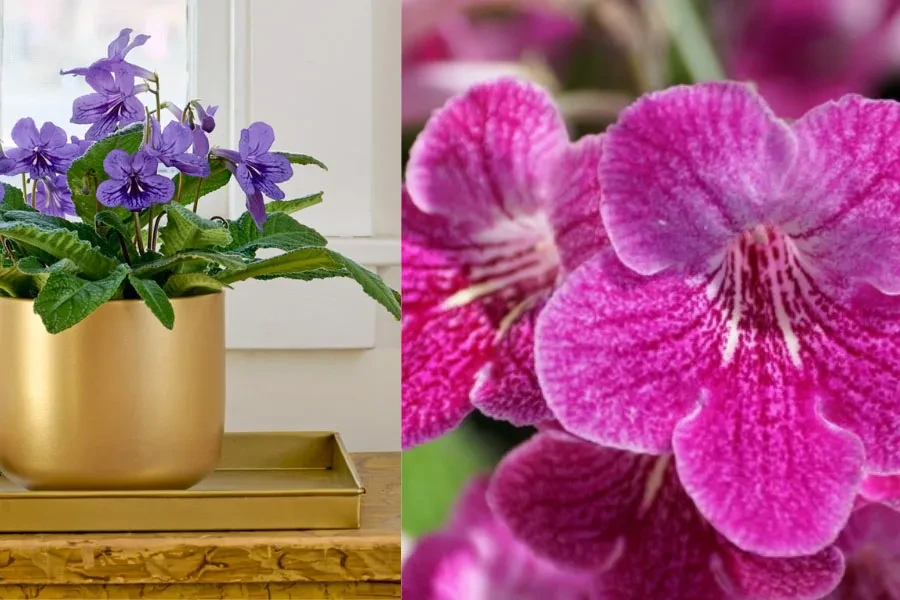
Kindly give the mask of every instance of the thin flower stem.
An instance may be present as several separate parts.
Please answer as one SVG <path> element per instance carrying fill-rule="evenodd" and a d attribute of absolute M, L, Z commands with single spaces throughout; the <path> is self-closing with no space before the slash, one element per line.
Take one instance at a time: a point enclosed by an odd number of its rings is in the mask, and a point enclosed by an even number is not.
<path fill-rule="evenodd" d="M 198 204 L 199 200 L 202 180 L 197 181 L 197 187 L 193 205 L 193 211 L 196 215 L 198 208 Z"/>
<path fill-rule="evenodd" d="M 37 180 L 32 180 L 31 201 L 31 205 L 33 209 L 36 209 L 36 192 Z"/>
<path fill-rule="evenodd" d="M 152 91 L 154 95 L 155 99 L 156 111 L 156 117 L 158 121 L 161 121 L 161 110 L 160 87 L 159 79 L 157 76 L 156 81 L 156 85 Z"/>
<path fill-rule="evenodd" d="M 185 176 L 182 172 L 178 177 L 178 183 L 176 196 L 175 201 L 180 204 L 182 195 L 183 181 Z"/>
<path fill-rule="evenodd" d="M 157 243 L 159 231 L 160 224 L 165 212 L 162 212 L 156 219 L 155 225 L 154 223 L 153 228 L 153 240 L 154 250 L 157 246 Z"/>
<path fill-rule="evenodd" d="M 139 252 L 142 256 L 145 252 L 142 237 L 142 231 L 139 217 L 137 212 L 132 212 L 135 226 L 135 237 Z"/>
<path fill-rule="evenodd" d="M 27 185 L 26 174 L 22 172 L 22 183 L 23 201 L 27 202 Z"/>
<path fill-rule="evenodd" d="M 132 260 L 129 253 L 127 248 L 126 239 L 123 233 L 117 231 L 117 237 L 119 240 L 123 255 L 127 263 L 130 265 L 132 264 Z"/>
<path fill-rule="evenodd" d="M 15 266 L 16 262 L 15 258 L 12 253 L 12 252 L 7 244 L 6 238 L 0 235 L 0 245 L 2 245 L 4 252 Z"/>
<path fill-rule="evenodd" d="M 149 209 L 148 224 L 148 251 L 155 251 L 155 247 L 153 238 L 152 233 L 152 227 L 154 216 L 154 206 L 151 202 Z"/>

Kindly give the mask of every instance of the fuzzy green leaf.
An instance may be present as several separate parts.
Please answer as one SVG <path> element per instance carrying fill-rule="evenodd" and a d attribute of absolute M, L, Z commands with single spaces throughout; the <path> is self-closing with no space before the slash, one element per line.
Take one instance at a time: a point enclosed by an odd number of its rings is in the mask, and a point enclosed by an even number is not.
<path fill-rule="evenodd" d="M 206 178 L 201 178 L 190 176 L 176 175 L 173 179 L 177 192 L 179 184 L 182 186 L 180 204 L 185 206 L 192 205 L 197 198 L 201 198 L 227 185 L 231 177 L 231 173 L 227 168 L 224 161 L 220 160 L 209 160 L 210 168 L 210 175 Z M 198 194 L 198 185 L 199 187 L 199 197 Z M 183 179 L 183 183 L 179 182 Z"/>
<path fill-rule="evenodd" d="M 143 300 L 152 312 L 167 329 L 173 329 L 175 317 L 174 310 L 164 290 L 157 282 L 152 279 L 142 279 L 130 273 L 128 277 L 129 282 L 134 289 Z"/>
<path fill-rule="evenodd" d="M 201 273 L 184 273 L 171 276 L 165 283 L 164 289 L 167 295 L 173 298 L 217 292 L 225 287 L 229 287 L 224 283 L 208 275 Z"/>
<path fill-rule="evenodd" d="M 305 165 L 314 165 L 319 167 L 324 170 L 329 170 L 325 164 L 311 156 L 303 154 L 280 152 L 276 153 L 285 156 L 292 164 Z"/>
<path fill-rule="evenodd" d="M 323 200 L 323 191 L 312 195 L 292 200 L 278 201 L 269 202 L 265 205 L 266 211 L 268 214 L 279 213 L 292 214 L 298 211 L 320 204 Z"/>
<path fill-rule="evenodd" d="M 177 204 L 170 204 L 166 206 L 168 220 L 166 226 L 161 229 L 159 234 L 163 244 L 161 252 L 165 255 L 172 255 L 183 250 L 195 250 L 221 246 L 228 246 L 232 241 L 232 234 L 221 223 L 203 218 L 189 210 Z"/>
<path fill-rule="evenodd" d="M 398 321 L 401 317 L 401 305 L 399 295 L 383 281 L 381 277 L 375 273 L 366 269 L 354 261 L 334 251 L 329 251 L 335 261 L 342 265 L 347 271 L 349 277 L 353 279 L 360 285 L 364 292 L 388 310 Z"/>
<path fill-rule="evenodd" d="M 34 310 L 41 318 L 48 332 L 54 334 L 65 330 L 77 324 L 114 296 L 128 273 L 128 266 L 120 265 L 105 278 L 95 281 L 88 281 L 62 271 L 51 273 L 43 288 L 34 301 Z"/>
<path fill-rule="evenodd" d="M 59 259 L 67 258 L 77 265 L 88 279 L 99 279 L 107 276 L 121 263 L 104 254 L 90 243 L 79 238 L 78 232 L 62 228 L 55 228 L 34 222 L 24 222 L 18 221 L 10 222 L 2 221 L 0 225 L 0 236 L 35 247 Z"/>
<path fill-rule="evenodd" d="M 0 203 L 0 210 L 23 210 L 30 209 L 26 203 L 22 192 L 20 188 L 4 183 L 2 185 L 4 189 L 4 195 L 2 203 Z"/>
<path fill-rule="evenodd" d="M 229 270 L 240 271 L 246 266 L 245 262 L 238 257 L 217 252 L 201 251 L 185 251 L 174 255 L 158 259 L 135 267 L 134 272 L 136 276 L 145 277 L 159 273 L 176 267 L 184 263 L 197 261 L 209 264 L 217 264 Z"/>
<path fill-rule="evenodd" d="M 327 244 L 327 240 L 313 229 L 299 223 L 287 214 L 281 213 L 270 214 L 260 231 L 249 213 L 245 213 L 236 221 L 230 222 L 229 230 L 232 236 L 232 243 L 224 249 L 230 252 L 244 253 L 253 256 L 258 248 L 272 248 L 290 251 L 305 247 L 322 247 Z"/>
<path fill-rule="evenodd" d="M 24 272 L 17 267 L 7 263 L 4 265 L 0 265 L 0 295 L 9 297 L 22 298 L 32 298 L 39 292 L 40 286 L 34 275 Z"/>
<path fill-rule="evenodd" d="M 336 262 L 325 248 L 301 248 L 275 257 L 248 264 L 244 269 L 237 271 L 229 269 L 217 274 L 216 278 L 225 283 L 230 283 L 260 276 L 274 276 L 289 273 L 296 273 L 320 269 L 340 269 L 341 265 Z"/>
<path fill-rule="evenodd" d="M 94 228 L 98 235 L 105 239 L 113 251 L 118 255 L 123 253 L 122 247 L 127 256 L 121 256 L 124 259 L 132 260 L 139 256 L 138 251 L 134 244 L 133 227 L 129 227 L 120 217 L 119 214 L 109 210 L 104 210 L 97 213 L 94 218 Z"/>
<path fill-rule="evenodd" d="M 95 177 L 98 184 L 109 178 L 103 167 L 104 158 L 114 149 L 122 149 L 132 154 L 139 149 L 143 136 L 143 123 L 137 123 L 91 145 L 83 156 L 73 162 L 67 174 L 68 183 L 70 188 L 77 215 L 87 224 L 92 226 L 94 222 L 94 215 L 98 212 L 96 195 L 93 185 L 90 181 L 91 176 Z M 121 209 L 112 209 L 124 219 L 128 216 L 128 211 Z M 87 190 L 87 194 L 82 193 Z"/>

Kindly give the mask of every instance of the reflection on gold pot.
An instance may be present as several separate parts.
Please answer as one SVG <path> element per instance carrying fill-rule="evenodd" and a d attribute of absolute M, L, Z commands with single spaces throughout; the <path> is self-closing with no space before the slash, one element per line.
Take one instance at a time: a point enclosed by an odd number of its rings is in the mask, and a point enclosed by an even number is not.
<path fill-rule="evenodd" d="M 0 298 L 0 468 L 7 477 L 32 490 L 184 489 L 196 483 L 215 466 L 220 452 L 224 421 L 224 303 L 222 293 L 171 300 L 176 314 L 174 330 L 165 329 L 142 301 L 109 301 L 75 327 L 55 335 L 47 333 L 30 300 Z"/>

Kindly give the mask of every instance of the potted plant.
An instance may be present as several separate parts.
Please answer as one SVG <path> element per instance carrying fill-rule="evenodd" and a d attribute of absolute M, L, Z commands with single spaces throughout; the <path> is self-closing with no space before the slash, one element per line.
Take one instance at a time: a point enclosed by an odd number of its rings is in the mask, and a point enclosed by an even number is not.
<path fill-rule="evenodd" d="M 109 46 L 107 58 L 63 73 L 83 77 L 94 92 L 74 100 L 72 123 L 90 124 L 85 140 L 70 138 L 57 125 L 22 118 L 11 131 L 16 148 L 6 148 L 0 159 L 0 174 L 21 178 L 21 186 L 3 184 L 0 208 L 0 326 L 4 341 L 0 354 L 0 467 L 7 476 L 30 489 L 119 489 L 186 488 L 211 471 L 219 455 L 224 419 L 224 315 L 222 290 L 247 279 L 287 278 L 305 280 L 338 277 L 354 278 L 366 292 L 399 319 L 400 297 L 375 274 L 327 247 L 325 238 L 290 215 L 322 201 L 322 193 L 289 200 L 278 186 L 293 175 L 293 165 L 326 166 L 310 156 L 275 151 L 273 128 L 258 121 L 242 131 L 237 150 L 210 147 L 208 135 L 214 130 L 216 107 L 190 101 L 182 108 L 161 98 L 159 75 L 126 60 L 128 53 L 149 39 L 125 29 Z M 228 184 L 234 178 L 247 196 L 247 212 L 235 220 L 202 218 L 196 210 L 204 197 Z M 257 258 L 260 248 L 281 250 L 277 257 Z M 140 98 L 149 95 L 154 101 L 146 108 Z"/>

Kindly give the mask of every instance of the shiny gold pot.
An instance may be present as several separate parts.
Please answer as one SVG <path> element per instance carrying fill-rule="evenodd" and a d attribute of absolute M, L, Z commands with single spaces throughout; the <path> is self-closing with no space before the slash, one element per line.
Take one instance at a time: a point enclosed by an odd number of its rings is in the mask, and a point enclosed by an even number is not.
<path fill-rule="evenodd" d="M 0 469 L 7 477 L 32 490 L 184 489 L 196 483 L 214 467 L 220 452 L 224 420 L 224 303 L 222 293 L 171 300 L 176 314 L 174 330 L 166 330 L 141 301 L 111 301 L 71 329 L 55 335 L 47 333 L 30 300 L 0 298 Z"/>

